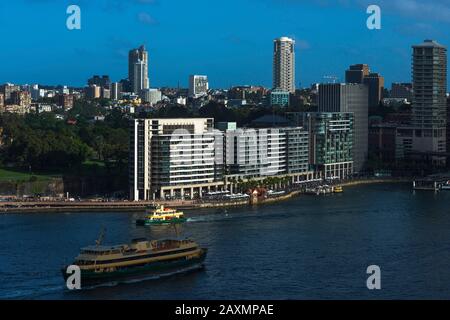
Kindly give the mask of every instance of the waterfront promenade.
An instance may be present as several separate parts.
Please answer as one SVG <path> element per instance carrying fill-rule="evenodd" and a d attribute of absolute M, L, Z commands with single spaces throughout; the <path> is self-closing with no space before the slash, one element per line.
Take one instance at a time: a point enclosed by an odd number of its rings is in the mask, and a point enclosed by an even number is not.
<path fill-rule="evenodd" d="M 0 202 L 0 213 L 31 213 L 52 212 L 52 213 L 65 212 L 144 212 L 147 207 L 155 203 L 152 201 L 141 201 L 137 202 L 129 201 L 106 201 L 102 202 L 96 201 L 7 201 L 5 202 Z M 245 206 L 250 204 L 248 200 L 229 201 L 221 200 L 169 200 L 165 201 L 157 201 L 157 203 L 170 207 L 187 210 L 197 208 L 205 208 Z M 360 179 L 343 181 L 339 181 L 338 185 L 344 187 L 382 183 L 404 183 L 413 181 L 409 178 L 373 178 L 369 179 Z M 292 188 L 287 190 L 286 194 L 280 196 L 264 199 L 258 202 L 258 205 L 287 200 L 296 196 L 303 194 L 303 189 Z"/>

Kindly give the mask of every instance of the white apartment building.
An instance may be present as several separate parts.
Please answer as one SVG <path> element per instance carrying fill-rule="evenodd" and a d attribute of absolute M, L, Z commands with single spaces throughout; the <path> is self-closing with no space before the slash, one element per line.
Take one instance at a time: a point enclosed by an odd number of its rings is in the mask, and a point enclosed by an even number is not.
<path fill-rule="evenodd" d="M 220 143 L 222 134 L 214 131 L 214 120 L 206 119 L 137 119 L 132 122 L 133 128 L 130 144 L 131 148 L 130 155 L 130 182 L 131 188 L 130 192 L 132 200 L 150 200 L 160 198 L 165 199 L 175 197 L 179 198 L 200 196 L 212 188 L 216 189 L 223 186 L 219 171 L 223 164 L 223 147 Z M 218 155 L 216 158 L 216 147 Z"/>

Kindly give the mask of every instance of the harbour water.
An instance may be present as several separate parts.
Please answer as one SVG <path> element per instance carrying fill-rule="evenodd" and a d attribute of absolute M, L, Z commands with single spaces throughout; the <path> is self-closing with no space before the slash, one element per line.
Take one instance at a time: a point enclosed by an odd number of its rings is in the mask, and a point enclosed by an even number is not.
<path fill-rule="evenodd" d="M 181 237 L 190 237 L 209 249 L 204 270 L 162 278 L 123 284 L 113 284 L 88 290 L 68 291 L 60 274 L 61 266 L 72 261 L 81 247 L 93 244 L 101 228 L 107 228 L 105 244 L 126 243 L 136 237 L 165 238 L 176 236 L 173 228 L 167 226 L 149 227 L 137 227 L 134 222 L 138 213 L 85 213 L 13 214 L 0 216 L 0 299 L 406 299 L 425 298 L 450 299 L 450 192 L 412 192 L 410 184 L 379 184 L 344 188 L 344 193 L 324 196 L 302 196 L 283 202 L 261 206 L 226 209 L 209 209 L 186 212 L 188 221 L 179 228 Z M 378 265 L 381 269 L 381 290 L 368 290 L 366 286 L 366 270 L 369 265 Z"/>

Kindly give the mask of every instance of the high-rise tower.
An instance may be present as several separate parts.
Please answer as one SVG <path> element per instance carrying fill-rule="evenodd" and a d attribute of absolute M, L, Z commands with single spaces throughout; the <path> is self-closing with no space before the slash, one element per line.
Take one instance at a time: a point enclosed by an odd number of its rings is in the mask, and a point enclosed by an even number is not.
<path fill-rule="evenodd" d="M 421 152 L 427 152 L 440 153 L 446 151 L 446 102 L 447 80 L 447 48 L 433 40 L 426 40 L 421 44 L 413 46 L 412 76 L 413 84 L 413 113 L 412 124 L 415 129 L 413 144 L 413 150 Z M 435 156 L 433 159 L 433 165 L 445 165 L 445 157 L 439 157 Z"/>
<path fill-rule="evenodd" d="M 273 68 L 273 89 L 279 89 L 283 91 L 294 93 L 295 91 L 295 41 L 287 37 L 282 37 L 274 40 Z"/>
<path fill-rule="evenodd" d="M 129 55 L 129 82 L 130 80 L 132 90 L 135 91 L 134 93 L 138 94 L 141 92 L 137 92 L 135 90 L 149 89 L 149 85 L 148 68 L 148 53 L 143 45 L 138 48 L 139 49 L 134 49 L 130 50 Z M 139 75 L 135 74 L 138 70 Z"/>

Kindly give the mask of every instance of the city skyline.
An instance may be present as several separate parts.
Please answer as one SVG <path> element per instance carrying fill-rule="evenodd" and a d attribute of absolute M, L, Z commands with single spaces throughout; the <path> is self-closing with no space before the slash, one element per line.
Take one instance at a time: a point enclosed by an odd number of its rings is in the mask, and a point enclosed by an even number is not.
<path fill-rule="evenodd" d="M 33 26 L 35 37 L 30 37 L 28 41 L 11 39 L 6 52 L 0 53 L 0 57 L 10 62 L 3 68 L 1 82 L 79 86 L 84 86 L 87 78 L 94 74 L 108 74 L 114 82 L 127 77 L 127 53 L 131 49 L 145 43 L 149 53 L 149 71 L 152 87 L 177 86 L 187 87 L 188 75 L 193 74 L 208 74 L 212 88 L 224 88 L 236 85 L 254 84 L 272 87 L 272 69 L 273 39 L 283 36 L 292 37 L 296 42 L 296 87 L 307 87 L 312 83 L 325 82 L 323 76 L 336 75 L 343 82 L 346 67 L 356 63 L 366 63 L 385 77 L 387 88 L 393 82 L 411 82 L 410 46 L 429 38 L 448 46 L 449 36 L 442 31 L 450 23 L 445 14 L 448 2 L 441 2 L 442 14 L 432 22 L 411 11 L 404 13 L 382 0 L 383 26 L 381 30 L 371 31 L 365 27 L 367 16 L 364 6 L 357 4 L 346 6 L 334 4 L 320 4 L 316 0 L 306 4 L 295 1 L 246 1 L 241 4 L 245 7 L 252 6 L 255 10 L 250 17 L 233 9 L 237 2 L 231 1 L 218 7 L 225 14 L 232 14 L 237 19 L 248 19 L 249 28 L 235 27 L 228 23 L 219 22 L 208 14 L 214 12 L 203 5 L 203 0 L 190 5 L 188 17 L 175 15 L 168 19 L 167 7 L 175 2 L 161 1 L 131 1 L 119 4 L 115 1 L 78 2 L 82 11 L 82 30 L 70 31 L 65 28 L 67 2 L 41 1 L 19 1 L 10 7 L 21 11 L 27 17 L 32 17 L 37 6 L 42 10 L 40 26 Z M 31 27 L 30 18 L 18 25 L 2 10 L 1 33 L 11 30 L 21 31 Z M 57 37 L 58 41 L 42 42 L 43 35 L 47 38 Z M 177 7 L 183 9 L 188 4 L 176 2 Z M 124 31 L 132 27 L 136 32 L 130 35 Z M 266 27 L 265 20 L 270 18 L 274 21 Z M 198 23 L 192 23 L 186 28 L 180 28 L 192 20 Z M 424 10 L 433 10 L 424 4 Z M 204 33 L 198 38 L 199 30 Z"/>

